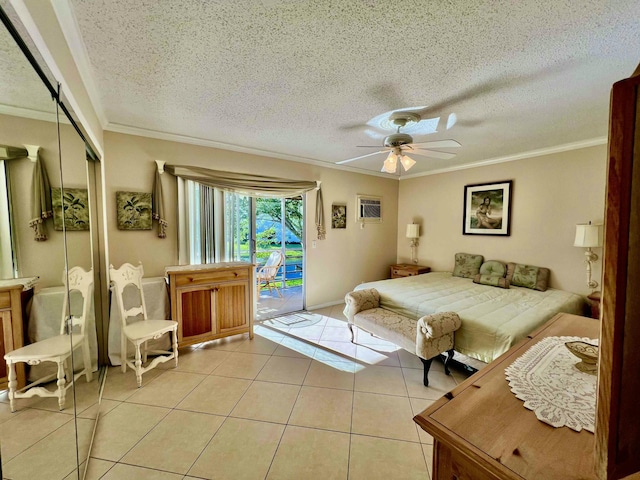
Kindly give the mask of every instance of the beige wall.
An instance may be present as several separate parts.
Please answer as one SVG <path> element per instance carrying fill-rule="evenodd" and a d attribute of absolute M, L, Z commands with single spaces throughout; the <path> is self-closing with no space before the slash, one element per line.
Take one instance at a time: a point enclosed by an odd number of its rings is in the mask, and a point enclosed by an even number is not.
<path fill-rule="evenodd" d="M 39 288 L 62 284 L 62 275 L 64 268 L 64 245 L 62 232 L 54 230 L 52 219 L 46 221 L 49 237 L 47 241 L 37 243 L 34 239 L 33 229 L 28 225 L 31 218 L 31 183 L 34 164 L 26 158 L 8 161 L 11 180 L 12 196 L 19 276 L 40 276 Z M 60 168 L 56 124 L 48 122 L 4 115 L 0 115 L 0 143 L 15 146 L 29 144 L 41 146 L 40 155 L 45 164 L 52 187 L 60 187 Z M 87 188 L 87 180 L 84 144 L 71 126 L 62 124 L 61 129 L 61 144 L 64 185 L 67 188 Z M 91 268 L 91 260 L 90 239 L 88 231 L 67 232 L 69 266 L 81 266 L 86 269 Z"/>
<path fill-rule="evenodd" d="M 110 132 L 104 132 L 107 193 L 109 251 L 111 263 L 117 266 L 124 262 L 143 262 L 146 276 L 163 276 L 165 266 L 176 264 L 178 260 L 177 229 L 177 189 L 175 179 L 168 174 L 162 175 L 168 226 L 167 239 L 159 239 L 154 231 L 119 231 L 116 224 L 115 191 L 151 191 L 156 158 L 171 164 L 196 165 L 221 170 L 244 172 L 297 179 L 322 181 L 327 229 L 327 240 L 318 241 L 315 249 L 310 247 L 316 236 L 314 220 L 315 214 L 315 191 L 307 194 L 306 211 L 307 271 L 306 276 L 307 308 L 343 300 L 345 294 L 360 282 L 386 278 L 389 264 L 396 260 L 398 182 L 394 180 L 253 155 Z M 375 225 L 369 224 L 362 230 L 355 222 L 355 202 L 357 193 L 382 196 L 384 223 Z M 346 203 L 348 207 L 348 224 L 345 230 L 331 230 L 329 221 L 331 203 Z"/>
<path fill-rule="evenodd" d="M 481 253 L 487 259 L 496 259 L 551 268 L 551 286 L 583 294 L 590 292 L 586 284 L 586 269 L 584 263 L 584 249 L 573 247 L 575 224 L 587 222 L 602 223 L 604 215 L 607 151 L 605 145 L 488 166 L 400 181 L 398 224 L 398 261 L 409 261 L 411 253 L 408 239 L 404 238 L 406 225 L 414 220 L 422 225 L 418 252 L 419 263 L 430 266 L 437 271 L 452 271 L 455 252 Z M 492 237 L 462 234 L 464 185 L 499 181 L 513 179 L 511 230 L 510 237 Z M 594 266 L 594 279 L 600 280 L 602 263 L 600 258 Z M 598 255 L 603 254 L 600 248 L 595 250 Z"/>

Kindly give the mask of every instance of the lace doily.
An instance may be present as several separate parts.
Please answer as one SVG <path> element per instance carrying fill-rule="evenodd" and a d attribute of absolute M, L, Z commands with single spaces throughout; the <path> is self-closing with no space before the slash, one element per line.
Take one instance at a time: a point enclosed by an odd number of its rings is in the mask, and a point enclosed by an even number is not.
<path fill-rule="evenodd" d="M 561 337 L 547 337 L 537 343 L 504 370 L 511 389 L 517 398 L 524 401 L 524 407 L 534 412 L 539 420 L 555 427 L 566 426 L 576 431 L 583 429 L 593 433 L 594 429 L 596 408 L 596 376 L 581 372 L 574 366 L 580 360 L 570 352 L 563 343 L 573 341 L 583 341 L 594 344 L 598 344 L 597 340 L 585 338 L 565 336 Z"/>

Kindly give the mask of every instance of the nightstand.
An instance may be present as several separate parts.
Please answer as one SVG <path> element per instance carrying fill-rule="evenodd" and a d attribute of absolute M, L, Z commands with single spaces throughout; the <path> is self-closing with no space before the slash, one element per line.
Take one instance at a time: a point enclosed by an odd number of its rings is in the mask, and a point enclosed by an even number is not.
<path fill-rule="evenodd" d="M 410 276 L 413 276 L 430 272 L 432 268 L 413 264 L 395 264 L 390 266 L 391 276 L 392 279 Z"/>
<path fill-rule="evenodd" d="M 599 319 L 600 317 L 601 291 L 596 291 L 587 296 L 587 301 L 590 311 L 590 316 L 595 319 Z"/>

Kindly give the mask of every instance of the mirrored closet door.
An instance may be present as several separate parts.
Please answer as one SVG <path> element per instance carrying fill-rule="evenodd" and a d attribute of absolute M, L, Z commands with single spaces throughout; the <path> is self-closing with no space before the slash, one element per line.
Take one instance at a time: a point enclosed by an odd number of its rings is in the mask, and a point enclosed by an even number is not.
<path fill-rule="evenodd" d="M 97 253 L 92 238 L 97 236 L 95 154 L 87 155 L 91 151 L 77 126 L 69 119 L 54 97 L 59 95 L 57 84 L 46 68 L 7 2 L 0 1 L 1 12 L 10 25 L 0 26 L 0 279 L 0 318 L 3 324 L 2 355 L 12 352 L 22 352 L 32 360 L 15 363 L 14 377 L 0 357 L 0 456 L 3 478 L 20 479 L 82 479 L 98 414 L 100 385 L 98 330 L 101 325 L 100 292 L 102 288 L 98 265 L 93 266 Z M 17 393 L 30 381 L 42 381 L 36 388 L 54 392 L 62 384 L 66 398 L 37 395 L 14 399 L 12 412 L 8 389 L 12 379 Z M 49 342 L 61 335 L 69 353 L 62 362 L 50 361 L 61 352 L 51 352 Z M 86 298 L 82 294 L 84 277 L 90 278 Z M 25 47 L 33 56 L 31 63 L 25 55 Z M 38 345 L 37 351 L 19 348 Z M 20 47 L 13 32 L 25 42 Z M 50 212 L 46 199 L 50 195 Z"/>

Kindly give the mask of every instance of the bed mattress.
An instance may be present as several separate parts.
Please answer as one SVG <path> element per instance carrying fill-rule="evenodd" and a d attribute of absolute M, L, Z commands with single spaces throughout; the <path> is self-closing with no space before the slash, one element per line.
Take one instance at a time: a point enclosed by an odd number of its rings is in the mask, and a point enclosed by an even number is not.
<path fill-rule="evenodd" d="M 416 320 L 424 315 L 448 311 L 457 312 L 462 321 L 462 326 L 455 334 L 455 351 L 488 364 L 520 340 L 560 312 L 583 315 L 584 299 L 577 294 L 550 288 L 544 292 L 518 287 L 506 289 L 476 284 L 470 279 L 455 277 L 449 272 L 435 272 L 415 276 L 360 284 L 356 289 L 375 288 L 380 294 L 381 307 Z"/>

